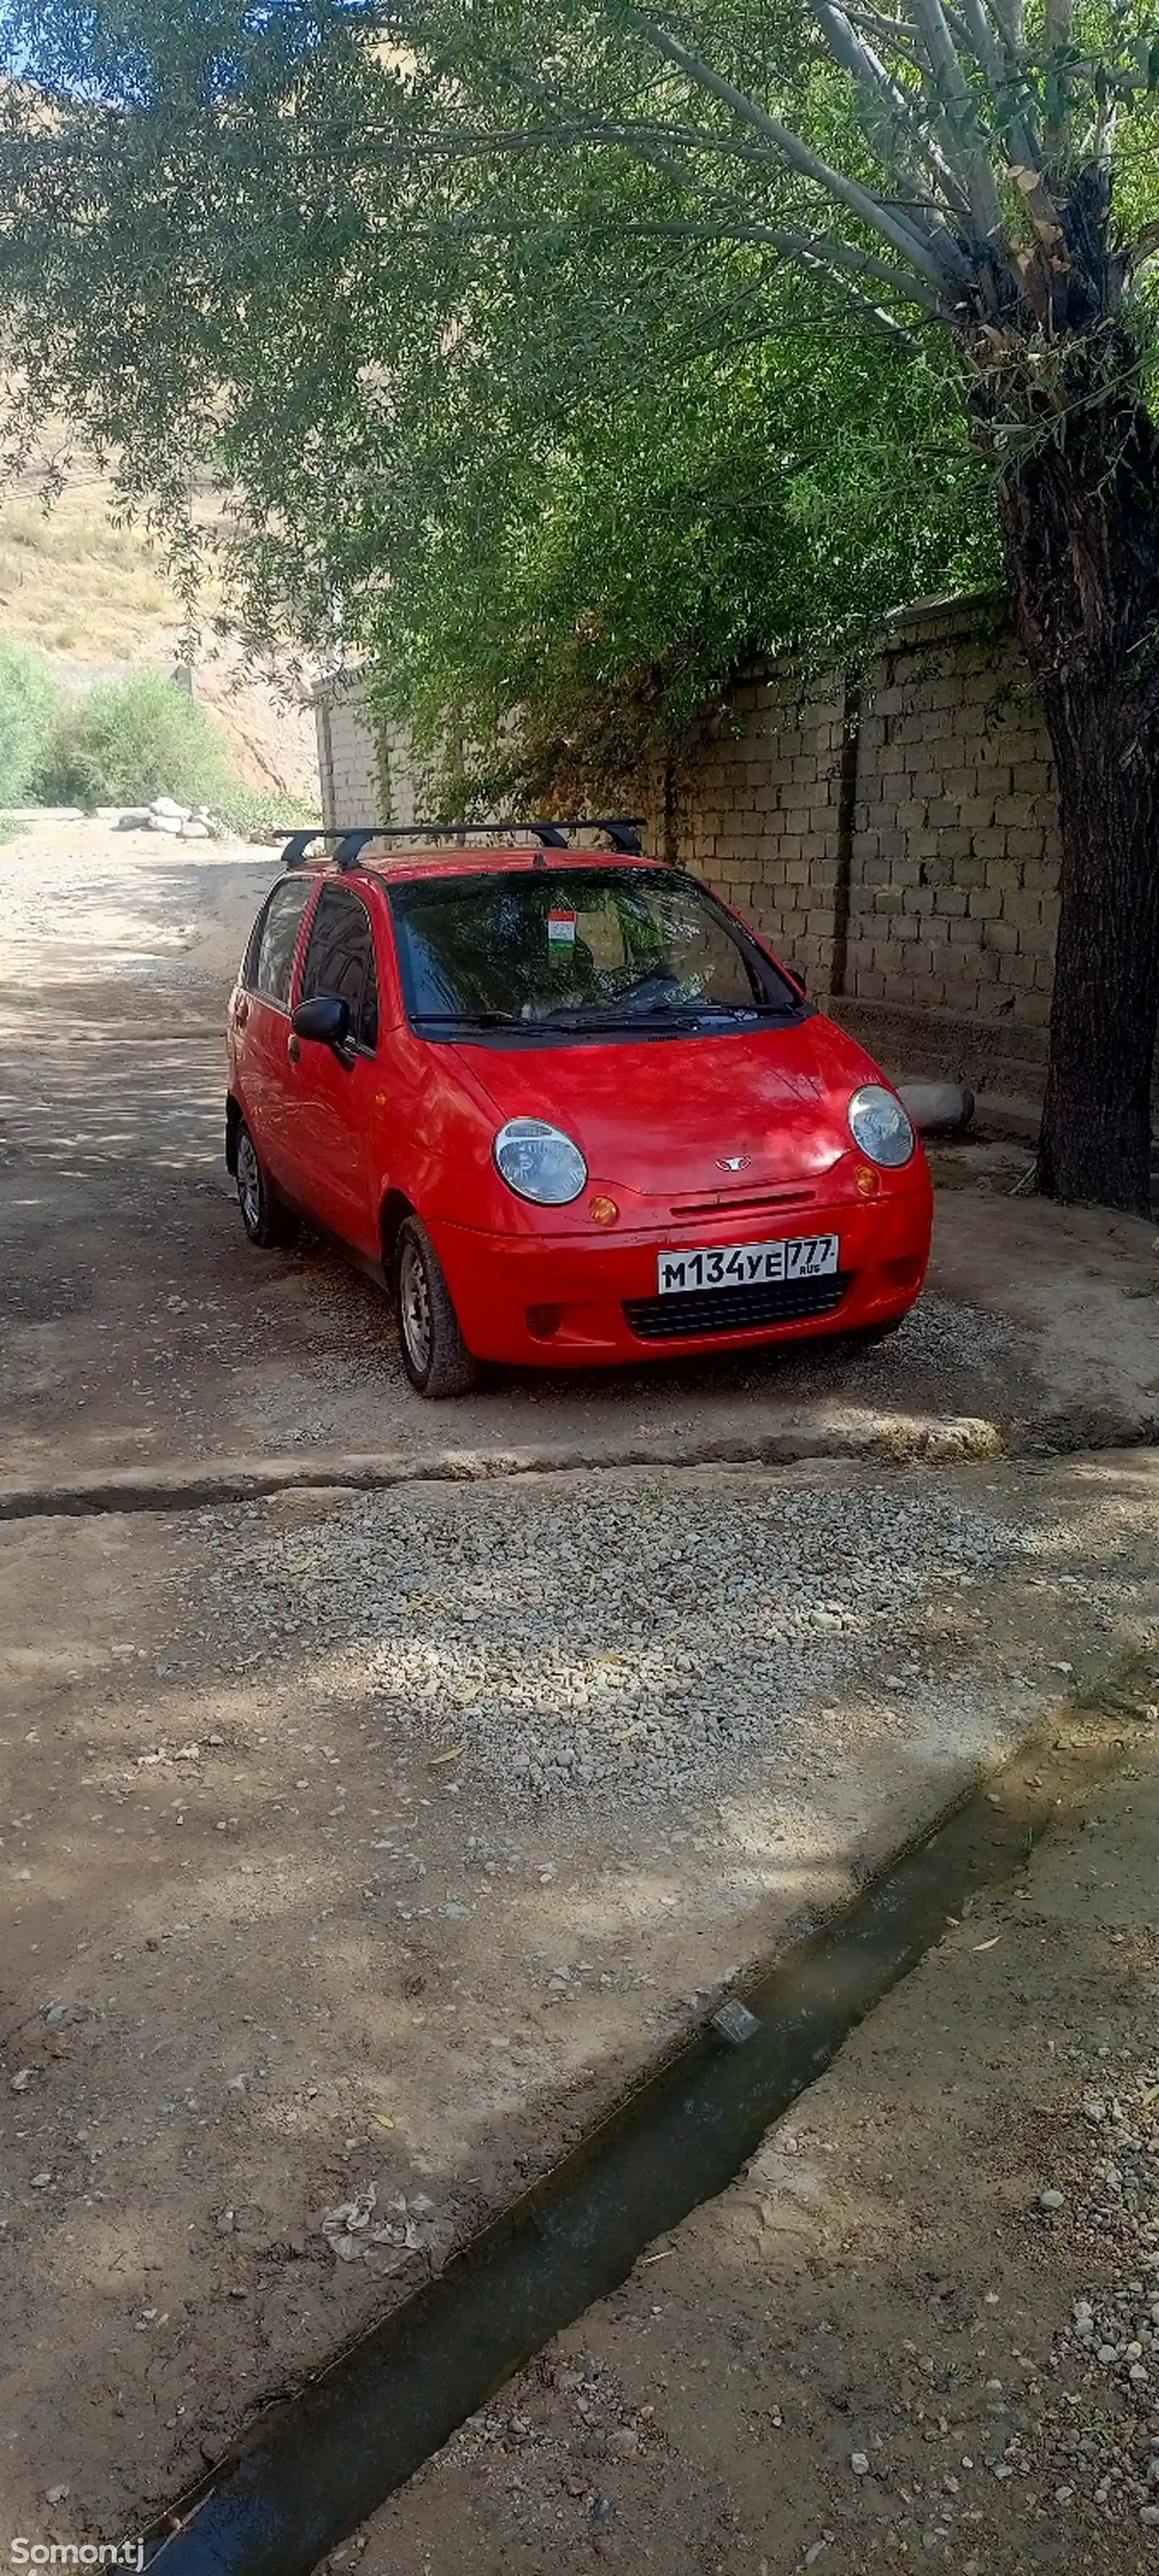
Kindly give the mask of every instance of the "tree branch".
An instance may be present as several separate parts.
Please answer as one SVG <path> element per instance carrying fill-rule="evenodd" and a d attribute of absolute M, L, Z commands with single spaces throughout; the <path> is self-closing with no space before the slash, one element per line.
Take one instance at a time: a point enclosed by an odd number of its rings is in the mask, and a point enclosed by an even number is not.
<path fill-rule="evenodd" d="M 960 61 L 939 0 L 914 0 L 935 82 L 961 134 L 961 158 L 975 225 L 982 239 L 990 243 L 1002 234 L 1002 212 L 987 149 L 978 138 L 978 122 L 973 93 Z"/>
<path fill-rule="evenodd" d="M 864 188 L 833 169 L 792 132 L 651 18 L 632 8 L 628 23 L 689 79 L 766 137 L 789 165 L 883 237 L 934 288 L 943 293 L 948 285 L 969 283 L 971 275 L 969 264 L 947 233 L 935 246 L 915 226 L 889 209 Z"/>
<path fill-rule="evenodd" d="M 775 227 L 778 245 L 791 255 L 824 262 L 827 266 L 847 271 L 851 275 L 869 277 L 916 304 L 922 311 L 934 318 L 947 319 L 945 303 L 923 283 L 852 245 L 828 236 L 814 237 L 790 227 Z"/>
<path fill-rule="evenodd" d="M 1051 156 L 1056 157 L 1064 150 L 1068 139 L 1070 123 L 1061 71 L 1061 60 L 1071 43 L 1073 24 L 1073 0 L 1045 0 L 1045 35 L 1048 60 L 1048 95 L 1052 59 L 1054 95 L 1046 126 L 1046 146 Z"/>
<path fill-rule="evenodd" d="M 1013 49 L 996 44 L 988 25 L 983 0 L 958 0 L 971 42 L 999 116 L 1009 174 L 1022 199 L 1034 230 L 1046 249 L 1054 251 L 1063 237 L 1058 208 L 1042 176 L 1043 160 L 1036 133 L 1021 113 L 1005 113 L 1016 87 L 1026 91 L 1022 67 Z"/>
<path fill-rule="evenodd" d="M 845 10 L 834 0 L 814 0 L 815 10 L 835 58 L 869 97 L 879 100 L 887 124 L 904 137 L 906 146 L 939 182 L 955 212 L 963 216 L 969 212 L 969 200 L 953 168 L 953 142 L 934 106 L 932 112 L 939 139 L 924 129 L 917 103 L 898 85 L 874 51 L 856 33 Z"/>

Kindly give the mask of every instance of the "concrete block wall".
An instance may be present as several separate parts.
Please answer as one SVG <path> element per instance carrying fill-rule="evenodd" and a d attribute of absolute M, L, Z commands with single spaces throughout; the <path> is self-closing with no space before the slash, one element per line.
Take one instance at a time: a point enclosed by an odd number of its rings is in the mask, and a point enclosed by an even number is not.
<path fill-rule="evenodd" d="M 315 693 L 314 705 L 318 747 L 323 825 L 331 829 L 391 819 L 379 812 L 382 799 L 379 752 L 356 677 L 337 683 L 324 683 Z"/>
<path fill-rule="evenodd" d="M 677 855 L 747 916 L 812 985 L 829 989 L 841 893 L 842 845 L 842 784 L 847 762 L 844 688 L 839 681 L 801 698 L 775 674 L 750 676 L 737 683 L 725 708 L 697 745 L 680 781 L 677 802 Z"/>
<path fill-rule="evenodd" d="M 421 794 L 406 737 L 397 727 L 377 732 L 356 673 L 319 685 L 314 700 L 323 822 L 330 830 L 373 822 L 412 824 Z"/>
<path fill-rule="evenodd" d="M 1024 1028 L 1044 1028 L 1048 1022 L 1057 916 L 1060 857 L 1054 773 L 1041 711 L 1011 634 L 1001 626 L 973 632 L 957 612 L 935 612 L 908 620 L 876 663 L 865 691 L 856 738 L 847 947 L 840 990 L 853 999 L 987 1020 L 999 1012 Z"/>
<path fill-rule="evenodd" d="M 650 845 L 694 869 L 759 926 L 774 946 L 870 1045 L 888 1021 L 887 1060 L 899 1069 L 954 1069 L 987 1086 L 1011 1080 L 995 1070 L 998 1055 L 1023 1061 L 1033 1089 L 1045 1050 L 1057 915 L 1059 843 L 1053 772 L 1041 712 L 1000 603 L 980 600 L 921 606 L 894 621 L 856 687 L 840 675 L 802 689 L 777 669 L 748 671 L 688 746 L 676 779 L 638 782 L 627 808 L 649 815 Z M 354 678 L 318 698 L 324 819 L 338 824 L 377 819 L 388 778 L 393 820 L 410 821 L 415 811 L 405 743 L 395 736 L 379 751 Z"/>

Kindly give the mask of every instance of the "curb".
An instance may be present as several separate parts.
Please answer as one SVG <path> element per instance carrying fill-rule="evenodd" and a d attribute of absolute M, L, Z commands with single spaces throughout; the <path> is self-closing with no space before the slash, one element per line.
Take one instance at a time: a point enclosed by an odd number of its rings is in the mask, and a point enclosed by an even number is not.
<path fill-rule="evenodd" d="M 1000 1427 L 985 1418 L 949 1417 L 942 1421 L 882 1418 L 870 1425 L 836 1429 L 778 1428 L 754 1435 L 632 1441 L 615 1445 L 535 1444 L 501 1450 L 445 1450 L 428 1454 L 324 1452 L 288 1457 L 229 1456 L 194 1467 L 123 1468 L 27 1483 L 0 1482 L 0 1523 L 42 1517 L 81 1517 L 103 1512 L 164 1512 L 229 1504 L 304 1489 L 343 1489 L 372 1492 L 417 1482 L 480 1483 L 500 1478 L 632 1468 L 685 1468 L 709 1465 L 774 1466 L 829 1459 L 948 1463 L 993 1460 L 1006 1452 Z"/>

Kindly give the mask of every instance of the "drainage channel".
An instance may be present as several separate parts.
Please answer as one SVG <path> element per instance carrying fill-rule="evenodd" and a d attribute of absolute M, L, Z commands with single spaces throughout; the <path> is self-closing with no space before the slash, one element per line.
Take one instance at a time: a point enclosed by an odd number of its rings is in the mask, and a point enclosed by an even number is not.
<path fill-rule="evenodd" d="M 1121 1749 L 1095 1736 L 1049 1751 L 1038 1745 L 973 1794 L 884 1873 L 846 1910 L 745 1994 L 758 2028 L 735 2048 L 703 2031 L 549 2175 L 467 2247 L 443 2273 L 249 2430 L 232 2452 L 146 2538 L 145 2564 L 162 2576 L 306 2576 L 553 2335 L 623 2281 L 646 2246 L 732 2182 L 768 2127 L 824 2069 L 850 2030 L 920 1961 L 973 1894 L 1012 1875 L 1052 1816 Z"/>

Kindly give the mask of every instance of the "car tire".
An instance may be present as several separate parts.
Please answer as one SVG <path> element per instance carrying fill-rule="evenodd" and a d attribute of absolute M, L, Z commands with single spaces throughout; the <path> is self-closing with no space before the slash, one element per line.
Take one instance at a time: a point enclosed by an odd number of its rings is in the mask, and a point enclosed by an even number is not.
<path fill-rule="evenodd" d="M 238 1202 L 246 1235 L 251 1244 L 260 1249 L 290 1248 L 297 1240 L 300 1222 L 278 1197 L 262 1166 L 248 1126 L 242 1120 L 238 1127 L 236 1147 L 236 1183 Z"/>
<path fill-rule="evenodd" d="M 393 1285 L 403 1366 L 410 1383 L 422 1396 L 437 1400 L 469 1393 L 479 1382 L 480 1368 L 463 1340 L 452 1298 L 430 1237 L 421 1220 L 413 1215 L 406 1217 L 398 1233 L 393 1266 Z"/>

